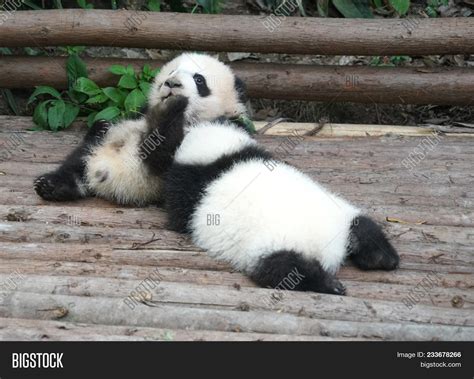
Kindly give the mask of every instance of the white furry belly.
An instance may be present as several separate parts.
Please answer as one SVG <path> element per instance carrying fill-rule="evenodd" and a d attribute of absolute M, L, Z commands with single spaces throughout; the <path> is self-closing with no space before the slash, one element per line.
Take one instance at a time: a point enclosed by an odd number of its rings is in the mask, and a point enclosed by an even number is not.
<path fill-rule="evenodd" d="M 86 160 L 86 181 L 89 188 L 98 196 L 123 204 L 130 204 L 141 205 L 159 200 L 160 196 L 161 184 L 160 178 L 149 174 L 139 154 L 139 146 L 144 125 L 141 119 L 134 121 L 125 121 L 110 128 L 102 144 L 93 148 L 91 153 Z"/>
<path fill-rule="evenodd" d="M 271 172 L 264 164 L 262 160 L 249 162 L 239 163 L 208 187 L 191 220 L 194 241 L 213 256 L 224 260 L 241 270 L 250 270 L 257 262 L 258 258 L 279 250 L 292 250 L 306 256 L 318 259 L 325 269 L 332 272 L 336 271 L 344 260 L 351 222 L 360 211 L 325 189 L 297 170 L 280 162 Z"/>

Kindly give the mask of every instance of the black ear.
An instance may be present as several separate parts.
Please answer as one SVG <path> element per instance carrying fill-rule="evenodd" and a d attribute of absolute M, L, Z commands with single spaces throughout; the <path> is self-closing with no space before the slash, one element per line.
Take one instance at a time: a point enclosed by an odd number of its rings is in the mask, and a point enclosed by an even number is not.
<path fill-rule="evenodd" d="M 246 103 L 248 99 L 246 91 L 246 86 L 243 80 L 236 76 L 234 81 L 234 85 L 236 90 L 238 94 L 239 101 L 243 103 L 244 104 Z"/>

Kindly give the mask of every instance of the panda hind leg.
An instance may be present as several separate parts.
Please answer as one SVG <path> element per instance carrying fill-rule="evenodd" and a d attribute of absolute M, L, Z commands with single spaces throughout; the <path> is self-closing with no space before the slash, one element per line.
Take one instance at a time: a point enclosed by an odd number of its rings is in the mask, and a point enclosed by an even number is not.
<path fill-rule="evenodd" d="M 281 250 L 273 253 L 260 259 L 256 267 L 248 274 L 254 282 L 263 287 L 269 287 L 279 289 L 302 291 L 311 291 L 328 294 L 345 295 L 345 288 L 341 282 L 332 274 L 324 270 L 318 260 L 306 258 L 296 252 Z"/>
<path fill-rule="evenodd" d="M 90 148 L 100 142 L 104 137 L 111 125 L 109 122 L 101 120 L 94 123 L 84 138 L 81 144 L 68 156 L 58 169 L 52 172 L 39 176 L 34 182 L 34 188 L 37 194 L 44 199 L 50 201 L 70 201 L 79 199 L 89 195 L 87 189 L 84 178 L 85 174 L 85 158 L 90 152 Z"/>
<path fill-rule="evenodd" d="M 358 268 L 365 270 L 393 270 L 399 267 L 399 256 L 397 252 L 391 244 L 383 232 L 380 226 L 376 224 L 373 220 L 365 216 L 359 216 L 353 219 L 350 231 L 349 240 L 348 253 L 349 257 Z"/>

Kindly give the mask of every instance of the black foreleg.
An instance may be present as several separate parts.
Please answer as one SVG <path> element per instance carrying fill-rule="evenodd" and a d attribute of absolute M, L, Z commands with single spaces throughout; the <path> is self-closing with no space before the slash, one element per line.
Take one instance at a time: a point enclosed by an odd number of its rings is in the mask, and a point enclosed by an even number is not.
<path fill-rule="evenodd" d="M 161 175 L 171 166 L 174 156 L 176 150 L 181 143 L 184 137 L 184 129 L 185 119 L 184 112 L 188 103 L 188 98 L 181 96 L 175 96 L 149 110 L 147 117 L 148 130 L 144 137 L 140 147 L 140 156 L 153 174 L 157 175 Z"/>

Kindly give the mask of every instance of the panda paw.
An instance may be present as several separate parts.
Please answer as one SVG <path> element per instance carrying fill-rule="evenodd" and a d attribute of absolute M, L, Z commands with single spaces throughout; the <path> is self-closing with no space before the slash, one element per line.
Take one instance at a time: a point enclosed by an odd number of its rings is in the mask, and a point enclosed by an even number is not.
<path fill-rule="evenodd" d="M 188 104 L 188 98 L 184 96 L 180 95 L 175 95 L 177 96 L 172 96 L 167 98 L 164 102 L 159 105 L 161 105 L 161 109 L 160 110 L 164 113 L 168 115 L 172 115 L 179 114 L 185 111 L 186 108 Z"/>
<path fill-rule="evenodd" d="M 111 126 L 112 125 L 109 121 L 105 120 L 99 120 L 95 122 L 94 123 L 89 130 L 88 135 L 88 136 L 92 137 L 101 138 L 105 135 Z"/>
<path fill-rule="evenodd" d="M 45 200 L 52 201 L 64 201 L 73 200 L 81 197 L 80 192 L 76 185 L 72 183 L 65 183 L 56 173 L 52 173 L 39 176 L 34 182 L 34 188 L 36 192 L 39 196 Z"/>
<path fill-rule="evenodd" d="M 340 295 L 342 296 L 346 294 L 346 289 L 344 285 L 338 280 L 335 278 L 329 278 L 331 279 L 327 281 L 324 292 L 330 294 Z"/>

